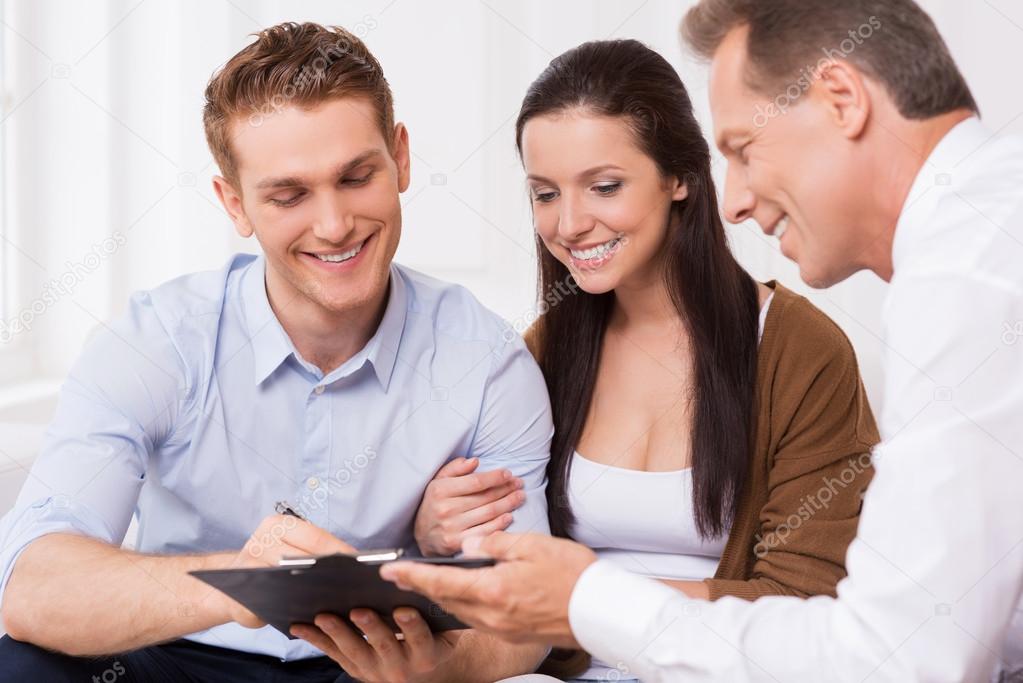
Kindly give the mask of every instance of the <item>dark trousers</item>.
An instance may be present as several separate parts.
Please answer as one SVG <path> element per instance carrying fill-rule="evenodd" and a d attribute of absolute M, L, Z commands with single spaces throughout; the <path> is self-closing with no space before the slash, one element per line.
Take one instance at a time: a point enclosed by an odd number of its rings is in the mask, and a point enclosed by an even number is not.
<path fill-rule="evenodd" d="M 276 657 L 248 653 L 196 643 L 183 639 L 118 655 L 99 658 L 80 658 L 59 654 L 4 636 L 0 641 L 0 683 L 153 683 L 289 683 L 293 682 L 328 683 L 348 683 L 353 681 L 336 663 L 325 656 L 283 663 Z"/>

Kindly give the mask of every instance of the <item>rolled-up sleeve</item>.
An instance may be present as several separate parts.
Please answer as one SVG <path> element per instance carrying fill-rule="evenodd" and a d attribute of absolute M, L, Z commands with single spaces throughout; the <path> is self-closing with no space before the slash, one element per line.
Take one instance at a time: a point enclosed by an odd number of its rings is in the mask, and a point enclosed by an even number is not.
<path fill-rule="evenodd" d="M 505 468 L 524 481 L 525 503 L 513 513 L 514 520 L 508 531 L 549 533 L 546 497 L 546 472 L 554 428 L 546 385 L 539 368 L 522 340 L 517 336 L 493 351 L 494 359 L 488 379 L 478 426 L 469 456 L 480 457 L 480 471 Z"/>
<path fill-rule="evenodd" d="M 146 475 L 148 459 L 154 448 L 171 430 L 190 389 L 182 359 L 147 295 L 135 295 L 125 316 L 98 331 L 84 349 L 61 390 L 56 413 L 46 432 L 43 444 L 13 508 L 0 521 L 0 603 L 16 561 L 25 548 L 38 537 L 53 533 L 73 533 L 120 545 L 124 538 Z"/>

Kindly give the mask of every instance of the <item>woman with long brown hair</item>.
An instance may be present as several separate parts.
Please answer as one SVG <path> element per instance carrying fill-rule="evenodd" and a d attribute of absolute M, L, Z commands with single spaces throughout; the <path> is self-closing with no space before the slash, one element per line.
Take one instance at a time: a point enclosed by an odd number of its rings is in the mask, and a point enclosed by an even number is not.
<path fill-rule="evenodd" d="M 547 494 L 552 532 L 579 541 L 636 572 L 657 577 L 691 596 L 712 600 L 728 595 L 752 600 L 762 596 L 831 594 L 845 573 L 844 554 L 856 531 L 862 494 L 871 477 L 870 452 L 879 439 L 850 344 L 838 327 L 807 301 L 775 283 L 757 284 L 729 252 L 711 174 L 710 152 L 683 84 L 667 60 L 635 40 L 588 42 L 557 57 L 528 89 L 516 125 L 516 142 L 526 172 L 540 257 L 539 298 L 552 303 L 525 336 L 546 378 L 555 422 Z M 465 505 L 423 505 L 417 525 L 419 546 L 449 552 L 481 522 L 481 509 L 499 513 L 494 501 L 510 499 L 504 489 L 473 491 L 459 500 L 472 502 L 475 514 L 465 515 Z M 624 680 L 630 677 L 609 663 L 595 662 L 580 676 L 585 680 Z"/>

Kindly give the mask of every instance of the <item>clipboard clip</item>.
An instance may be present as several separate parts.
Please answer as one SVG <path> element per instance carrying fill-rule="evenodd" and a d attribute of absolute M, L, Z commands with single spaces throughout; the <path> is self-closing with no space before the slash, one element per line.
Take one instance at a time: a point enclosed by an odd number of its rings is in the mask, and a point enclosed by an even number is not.
<path fill-rule="evenodd" d="M 378 549 L 363 551 L 357 554 L 351 555 L 356 561 L 366 563 L 394 561 L 400 559 L 403 555 L 405 551 L 401 548 L 391 548 L 387 549 Z M 333 556 L 321 556 L 317 557 L 283 557 L 278 562 L 278 566 L 283 567 L 308 567 L 315 566 L 319 560 L 328 559 Z"/>

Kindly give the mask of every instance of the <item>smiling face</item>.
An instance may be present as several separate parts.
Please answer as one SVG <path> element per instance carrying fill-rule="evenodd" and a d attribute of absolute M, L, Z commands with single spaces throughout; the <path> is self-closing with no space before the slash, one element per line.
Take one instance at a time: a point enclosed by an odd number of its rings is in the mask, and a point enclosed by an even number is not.
<path fill-rule="evenodd" d="M 716 50 L 711 67 L 710 96 L 716 143 L 728 162 L 723 205 L 726 218 L 735 224 L 753 218 L 768 235 L 779 236 L 782 254 L 798 263 L 802 280 L 816 287 L 830 286 L 866 266 L 863 260 L 878 232 L 864 220 L 864 208 L 872 202 L 871 162 L 863 157 L 862 145 L 857 146 L 836 112 L 836 98 L 816 81 L 782 112 L 775 107 L 773 97 L 752 92 L 745 84 L 746 62 L 746 28 L 734 29 Z"/>
<path fill-rule="evenodd" d="M 216 188 L 241 236 L 255 235 L 267 258 L 267 289 L 274 306 L 293 301 L 297 309 L 318 318 L 354 312 L 367 306 L 378 306 L 386 293 L 390 263 L 397 247 L 401 229 L 400 195 L 409 185 L 408 135 L 400 123 L 389 146 L 381 132 L 372 103 L 363 98 L 331 99 L 310 110 L 289 106 L 264 119 L 259 127 L 249 125 L 246 119 L 238 119 L 232 126 L 232 147 L 237 161 L 238 189 L 222 178 L 215 179 Z"/>
<path fill-rule="evenodd" d="M 640 287 L 658 282 L 661 274 L 659 255 L 667 233 L 671 203 L 686 198 L 687 188 L 676 179 L 665 179 L 653 160 L 636 146 L 632 132 L 625 118 L 600 116 L 579 108 L 530 118 L 522 128 L 522 155 L 531 198 L 534 226 L 550 253 L 568 268 L 582 289 L 592 294 L 604 293 L 623 286 Z"/>

